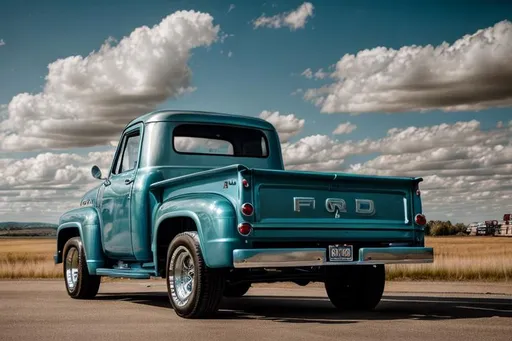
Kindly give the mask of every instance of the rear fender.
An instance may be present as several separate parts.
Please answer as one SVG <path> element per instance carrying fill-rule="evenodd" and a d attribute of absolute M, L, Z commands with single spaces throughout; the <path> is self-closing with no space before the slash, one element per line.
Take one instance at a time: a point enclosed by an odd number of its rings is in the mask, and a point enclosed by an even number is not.
<path fill-rule="evenodd" d="M 192 219 L 195 223 L 199 237 L 200 247 L 207 266 L 212 268 L 233 267 L 233 259 L 232 250 L 242 245 L 242 243 L 236 229 L 236 212 L 233 205 L 226 197 L 217 194 L 203 193 L 199 194 L 185 195 L 172 198 L 162 203 L 155 213 L 155 229 L 153 233 L 152 248 L 155 264 L 158 264 L 157 253 L 157 238 L 160 228 L 168 228 L 172 230 L 173 227 L 162 223 L 168 218 L 186 217 Z M 170 231 L 168 232 L 173 234 L 177 231 Z"/>
<path fill-rule="evenodd" d="M 96 268 L 100 268 L 104 265 L 105 261 L 101 240 L 101 232 L 99 215 L 96 208 L 90 206 L 88 207 L 81 207 L 67 212 L 61 216 L 57 232 L 57 251 L 54 258 L 56 264 L 63 262 L 62 258 L 63 248 L 68 239 L 75 236 L 79 236 L 82 242 L 87 262 L 88 271 L 92 275 L 96 274 Z"/>

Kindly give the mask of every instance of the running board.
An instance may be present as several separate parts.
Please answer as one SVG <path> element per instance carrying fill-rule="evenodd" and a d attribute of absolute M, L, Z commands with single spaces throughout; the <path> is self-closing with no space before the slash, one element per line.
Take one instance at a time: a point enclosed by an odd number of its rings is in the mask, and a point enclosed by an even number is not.
<path fill-rule="evenodd" d="M 120 270 L 122 269 L 103 268 L 96 269 L 96 275 L 112 277 L 120 277 L 138 279 L 150 279 L 151 276 L 155 276 L 154 271 L 134 269 L 126 269 Z"/>

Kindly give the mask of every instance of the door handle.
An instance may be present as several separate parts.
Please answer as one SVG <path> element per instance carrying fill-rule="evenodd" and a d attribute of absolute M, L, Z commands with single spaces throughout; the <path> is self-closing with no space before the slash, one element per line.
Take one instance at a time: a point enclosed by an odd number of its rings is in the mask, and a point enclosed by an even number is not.
<path fill-rule="evenodd" d="M 125 185 L 129 185 L 129 184 L 133 183 L 134 180 L 132 179 L 125 179 L 124 181 Z"/>

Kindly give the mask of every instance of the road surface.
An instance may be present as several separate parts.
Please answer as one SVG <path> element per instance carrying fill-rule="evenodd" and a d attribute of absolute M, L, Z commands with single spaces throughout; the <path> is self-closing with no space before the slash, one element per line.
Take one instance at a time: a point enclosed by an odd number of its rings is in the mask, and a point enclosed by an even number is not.
<path fill-rule="evenodd" d="M 123 340 L 191 340 L 254 341 L 270 340 L 274 341 L 327 340 L 460 340 L 469 341 L 512 340 L 512 284 L 427 283 L 423 282 L 397 283 L 392 282 L 387 285 L 385 296 L 376 311 L 368 313 L 338 313 L 330 304 L 321 285 L 302 287 L 294 285 L 262 285 L 251 289 L 245 297 L 237 299 L 225 299 L 216 318 L 204 320 L 186 320 L 177 317 L 170 307 L 166 294 L 164 280 L 104 282 L 96 299 L 88 301 L 70 299 L 66 294 L 63 281 L 0 281 L 0 340 L 69 340 L 76 341 Z"/>

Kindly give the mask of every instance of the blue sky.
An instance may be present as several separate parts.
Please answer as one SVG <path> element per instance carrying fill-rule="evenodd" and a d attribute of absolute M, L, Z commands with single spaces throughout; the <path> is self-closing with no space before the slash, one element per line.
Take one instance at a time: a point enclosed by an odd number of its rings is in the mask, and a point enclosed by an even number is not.
<path fill-rule="evenodd" d="M 167 16 L 179 10 L 192 10 L 207 13 L 213 17 L 213 24 L 221 26 L 219 36 L 228 35 L 224 40 L 191 50 L 192 56 L 187 62 L 192 73 L 190 84 L 197 89 L 185 95 L 163 100 L 155 104 L 156 108 L 208 110 L 257 116 L 264 111 L 278 112 L 282 115 L 293 114 L 295 121 L 305 119 L 305 124 L 285 143 L 294 143 L 307 136 L 324 135 L 341 142 L 345 141 L 378 140 L 384 138 L 392 128 L 425 127 L 475 120 L 479 122 L 477 134 L 492 133 L 500 120 L 505 127 L 512 118 L 510 105 L 483 105 L 484 108 L 450 111 L 438 107 L 424 112 L 407 108 L 403 112 L 385 113 L 377 108 L 356 115 L 346 112 L 322 113 L 321 107 L 304 98 L 302 93 L 292 94 L 299 89 L 316 89 L 336 83 L 331 78 L 309 79 L 301 75 L 306 69 L 327 71 L 345 55 L 382 47 L 398 50 L 402 47 L 451 44 L 464 36 L 491 27 L 504 20 L 512 20 L 512 3 L 504 1 L 311 1 L 314 11 L 302 28 L 291 30 L 287 28 L 254 27 L 253 21 L 264 14 L 268 17 L 296 10 L 304 1 L 96 1 L 9 1 L 4 1 L 0 15 L 0 38 L 4 43 L 0 48 L 0 104 L 4 104 L 4 115 L 13 115 L 6 107 L 16 95 L 26 92 L 35 95 L 43 90 L 48 65 L 59 59 L 78 55 L 85 56 L 98 49 L 109 36 L 119 40 L 139 27 L 157 25 Z M 85 155 L 91 151 L 111 150 L 104 144 L 76 145 L 41 148 L 0 148 L 0 155 L 7 167 L 13 167 L 13 159 L 28 160 L 46 152 Z M 340 165 L 328 170 L 347 171 L 351 164 L 364 163 L 387 153 L 377 149 L 346 155 Z M 58 185 L 54 175 L 45 188 L 50 196 L 57 195 L 63 203 L 74 197 L 51 188 Z M 440 219 L 453 218 L 458 220 L 477 219 L 482 215 L 473 214 L 469 219 L 461 205 L 455 215 L 438 214 Z M 12 215 L 13 206 L 4 206 L 4 218 L 19 219 L 29 204 L 23 203 L 16 207 L 21 211 Z M 347 134 L 332 135 L 334 128 L 347 120 L 358 128 Z M 26 187 L 0 185 L 4 198 L 11 197 Z M 491 218 L 500 212 L 512 208 L 497 202 L 491 213 L 483 218 Z M 309 161 L 290 168 L 314 169 Z M 510 139 L 500 135 L 499 145 L 510 146 Z M 58 213 L 51 212 L 42 219 L 53 220 Z M 501 191 L 495 195 L 507 197 L 510 193 Z M 456 146 L 460 139 L 456 138 L 451 146 Z M 424 176 L 420 167 L 417 176 Z M 427 170 L 426 175 L 438 175 Z M 57 168 L 49 173 L 56 175 Z M 509 178 L 497 179 L 507 182 Z"/>

